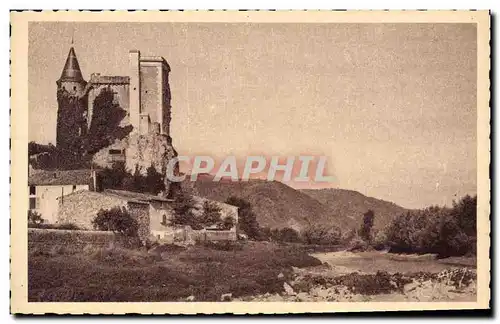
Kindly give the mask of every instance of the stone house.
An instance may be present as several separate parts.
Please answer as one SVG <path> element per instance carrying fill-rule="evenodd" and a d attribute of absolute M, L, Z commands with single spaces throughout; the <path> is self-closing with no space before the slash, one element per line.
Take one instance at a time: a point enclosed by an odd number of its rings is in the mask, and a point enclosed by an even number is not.
<path fill-rule="evenodd" d="M 59 206 L 58 223 L 72 223 L 83 229 L 93 229 L 92 221 L 101 209 L 110 209 L 116 207 L 125 207 L 139 223 L 139 235 L 142 240 L 148 239 L 154 241 L 165 243 L 172 243 L 176 240 L 184 240 L 186 237 L 184 228 L 174 227 L 170 225 L 170 220 L 174 212 L 172 204 L 173 200 L 158 196 L 148 194 L 119 190 L 105 190 L 101 192 L 85 191 L 75 192 L 59 200 Z M 231 230 L 219 233 L 206 235 L 205 232 L 211 233 L 216 231 L 210 229 L 204 230 L 200 233 L 193 234 L 204 239 L 236 240 L 236 225 Z M 221 207 L 221 218 L 231 216 L 237 223 L 237 207 L 218 202 L 215 202 Z M 204 200 L 203 198 L 195 197 L 196 204 L 202 204 Z"/>
<path fill-rule="evenodd" d="M 28 177 L 29 197 L 29 210 L 39 212 L 46 223 L 54 223 L 57 219 L 59 203 L 57 199 L 72 193 L 80 191 L 87 191 L 95 189 L 99 184 L 96 170 L 83 169 L 81 170 L 71 170 L 63 171 L 31 170 Z"/>

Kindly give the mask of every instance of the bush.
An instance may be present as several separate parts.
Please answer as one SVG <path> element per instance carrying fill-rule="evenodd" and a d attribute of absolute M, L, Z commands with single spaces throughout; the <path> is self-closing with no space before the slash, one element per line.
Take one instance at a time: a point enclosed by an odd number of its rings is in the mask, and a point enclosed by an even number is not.
<path fill-rule="evenodd" d="M 101 209 L 96 216 L 92 222 L 95 229 L 103 231 L 112 231 L 121 234 L 125 236 L 129 236 L 133 237 L 138 235 L 138 225 L 137 221 L 133 218 L 125 208 L 116 207 L 108 210 Z"/>
<path fill-rule="evenodd" d="M 29 228 L 48 229 L 67 230 L 83 230 L 73 223 L 61 223 L 57 224 L 41 223 L 32 223 L 27 225 Z"/>
<path fill-rule="evenodd" d="M 36 225 L 44 223 L 44 219 L 42 218 L 41 214 L 33 210 L 28 210 L 28 226 L 32 225 Z"/>
<path fill-rule="evenodd" d="M 197 241 L 195 245 L 202 246 L 212 249 L 222 251 L 240 251 L 243 249 L 243 245 L 240 243 L 236 241 Z"/>
<path fill-rule="evenodd" d="M 195 204 L 193 199 L 191 195 L 190 195 L 184 191 L 180 191 L 176 196 L 173 204 L 173 208 L 174 212 L 170 220 L 170 224 L 174 226 L 179 226 L 177 225 L 185 226 L 189 225 L 195 230 L 195 225 L 193 221 L 195 216 L 193 212 Z"/>
<path fill-rule="evenodd" d="M 377 231 L 372 242 L 372 245 L 374 249 L 379 250 L 383 250 L 386 248 L 387 238 L 386 233 L 382 230 L 378 230 L 380 231 Z"/>
<path fill-rule="evenodd" d="M 430 207 L 423 210 L 412 211 L 395 218 L 386 230 L 387 240 L 387 244 L 390 248 L 390 252 L 407 253 L 434 253 L 442 257 L 463 255 L 474 251 L 477 234 L 474 230 L 476 214 L 474 204 L 477 204 L 477 199 L 466 196 L 459 203 L 454 203 L 452 208 L 440 207 Z"/>
<path fill-rule="evenodd" d="M 250 203 L 244 199 L 234 196 L 230 196 L 226 201 L 227 204 L 232 205 L 238 207 L 238 223 L 239 229 L 245 233 L 249 238 L 256 239 L 261 239 L 262 235 L 256 216 L 253 211 Z"/>
<path fill-rule="evenodd" d="M 340 228 L 334 226 L 330 227 L 323 225 L 311 225 L 301 232 L 302 239 L 305 243 L 309 244 L 322 245 L 336 245 L 340 243 L 342 239 L 342 234 Z"/>
<path fill-rule="evenodd" d="M 285 242 L 296 243 L 301 242 L 301 239 L 299 235 L 299 232 L 294 229 L 286 227 L 285 228 L 277 229 L 272 229 L 271 232 L 271 239 L 275 241 L 281 242 Z"/>

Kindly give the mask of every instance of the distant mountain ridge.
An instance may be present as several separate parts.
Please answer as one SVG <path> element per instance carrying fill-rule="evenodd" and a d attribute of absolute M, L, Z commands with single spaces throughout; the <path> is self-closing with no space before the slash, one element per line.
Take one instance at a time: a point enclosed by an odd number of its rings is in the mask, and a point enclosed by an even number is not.
<path fill-rule="evenodd" d="M 317 200 L 329 208 L 333 214 L 341 213 L 347 217 L 356 220 L 358 224 L 361 224 L 362 218 L 364 213 L 369 210 L 373 210 L 375 215 L 374 227 L 379 229 L 388 225 L 393 218 L 408 211 L 409 210 L 394 203 L 371 197 L 366 196 L 356 191 L 343 189 L 331 188 L 324 189 L 305 189 L 299 190 Z"/>
<path fill-rule="evenodd" d="M 212 181 L 214 175 L 206 174 L 200 174 L 196 181 L 192 182 L 187 177 L 182 186 L 188 186 L 196 195 L 223 202 L 231 196 L 240 197 L 250 202 L 260 225 L 272 228 L 290 227 L 300 231 L 310 225 L 321 224 L 329 226 L 337 226 L 344 230 L 359 227 L 364 213 L 370 208 L 375 212 L 375 227 L 379 228 L 383 226 L 393 217 L 407 210 L 393 203 L 365 196 L 355 191 L 339 189 L 298 190 L 290 187 L 281 182 L 256 179 L 235 182 L 228 179 L 217 182 Z"/>

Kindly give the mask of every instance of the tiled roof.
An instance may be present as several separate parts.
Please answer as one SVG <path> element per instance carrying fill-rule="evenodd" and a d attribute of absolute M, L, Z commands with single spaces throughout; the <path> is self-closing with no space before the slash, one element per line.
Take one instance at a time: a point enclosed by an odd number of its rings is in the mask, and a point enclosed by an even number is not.
<path fill-rule="evenodd" d="M 41 170 L 31 173 L 28 178 L 28 183 L 31 187 L 31 185 L 77 185 L 92 184 L 92 170 L 88 169 L 82 169 L 78 170 L 65 170 L 63 171 L 59 170 L 51 171 Z"/>
<path fill-rule="evenodd" d="M 157 196 L 149 194 L 134 192 L 121 190 L 115 190 L 107 189 L 102 193 L 117 196 L 121 198 L 133 200 L 149 202 L 149 201 L 153 201 L 172 202 L 173 200 L 174 199 L 169 199 L 159 196 Z"/>

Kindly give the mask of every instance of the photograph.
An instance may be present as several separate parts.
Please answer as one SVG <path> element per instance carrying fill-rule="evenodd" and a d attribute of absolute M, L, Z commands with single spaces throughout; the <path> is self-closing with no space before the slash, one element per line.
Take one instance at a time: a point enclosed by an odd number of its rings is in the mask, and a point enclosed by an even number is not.
<path fill-rule="evenodd" d="M 488 309 L 490 300 L 490 105 L 490 13 L 486 11 L 232 12 L 11 12 L 11 122 L 12 160 L 11 207 L 11 313 L 19 313 L 256 313 L 287 313 L 461 309 Z"/>

